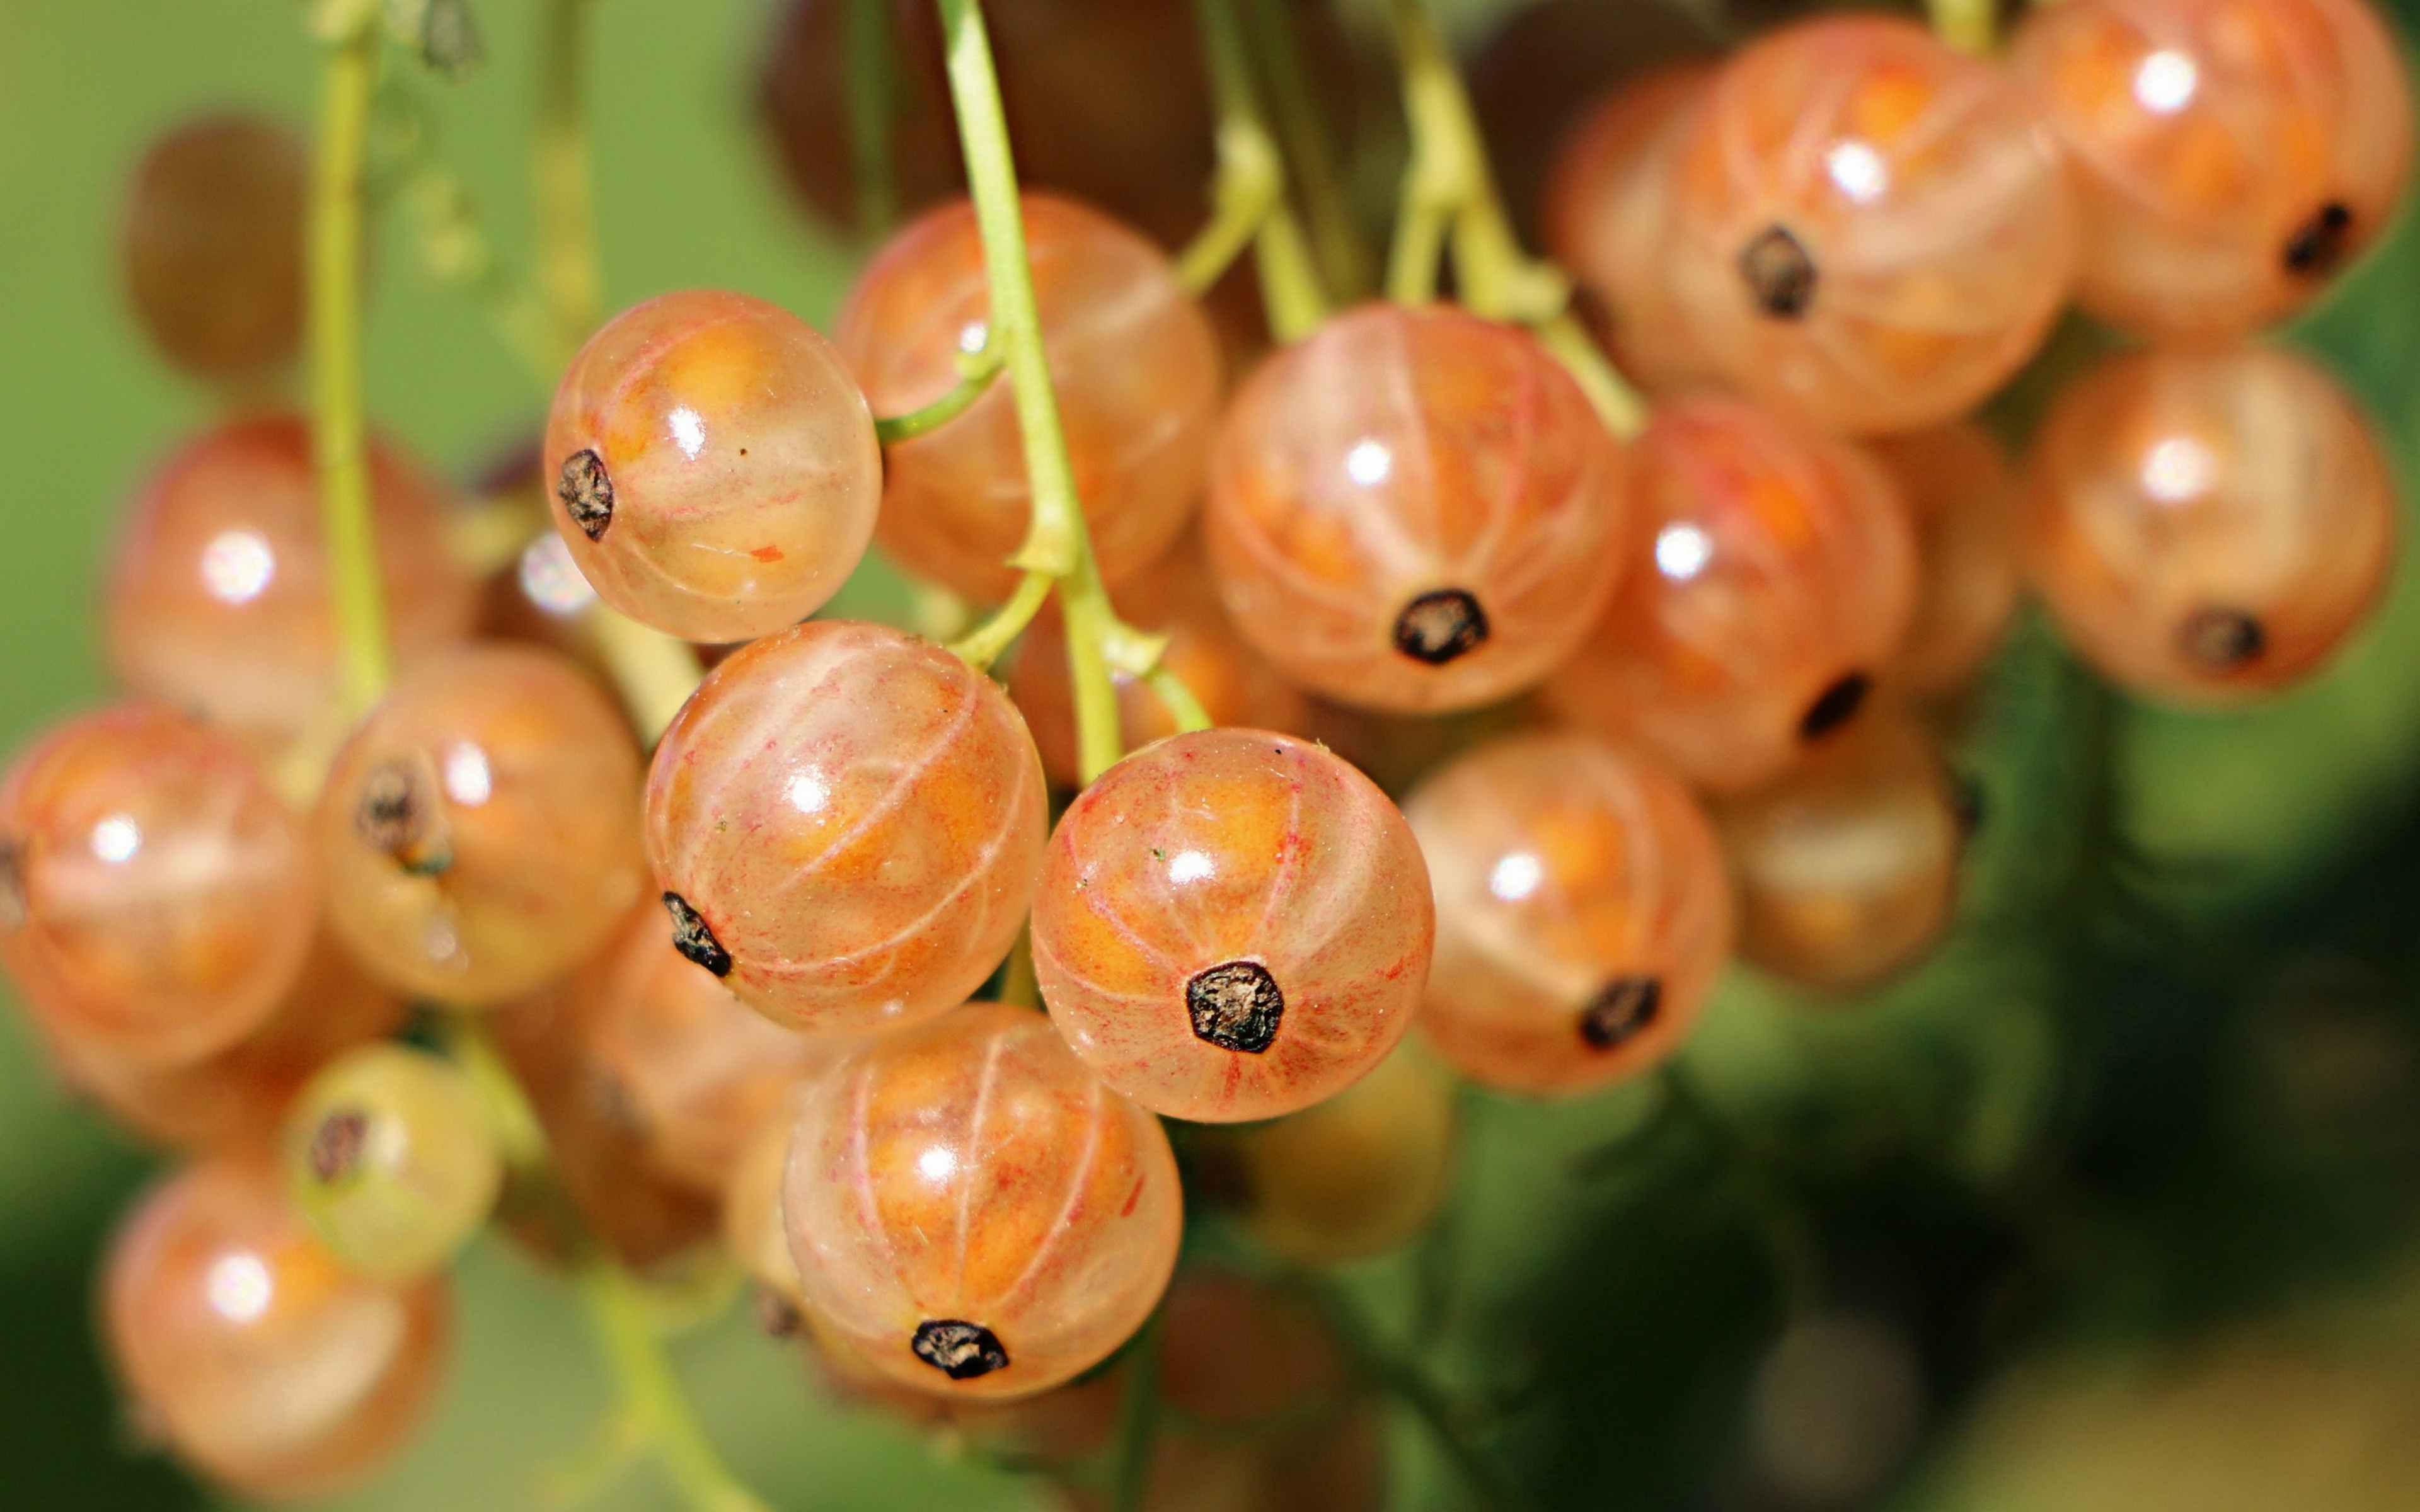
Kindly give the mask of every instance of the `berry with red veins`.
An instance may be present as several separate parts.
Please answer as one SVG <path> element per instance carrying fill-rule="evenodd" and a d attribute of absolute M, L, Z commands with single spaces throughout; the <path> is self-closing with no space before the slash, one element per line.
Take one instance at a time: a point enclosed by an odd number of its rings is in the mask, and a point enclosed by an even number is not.
<path fill-rule="evenodd" d="M 1207 1122 L 1266 1119 L 1305 1107 L 1342 1090 L 1382 1060 L 1406 1029 L 1427 977 L 1434 922 L 1427 873 L 1410 829 L 1393 805 L 1360 773 L 1317 746 L 1266 732 L 1220 728 L 1165 740 L 1116 764 L 1070 806 L 1050 843 L 1032 923 L 1034 967 L 1053 1022 L 1080 1057 L 1118 1090 L 1156 1113 Z"/>
<path fill-rule="evenodd" d="M 925 1018 L 961 1004 L 1007 953 L 1026 915 L 1047 835 L 1046 785 L 1032 741 L 1013 705 L 991 681 L 945 650 L 885 625 L 819 621 L 751 644 L 714 670 L 659 742 L 646 788 L 646 845 L 671 921 L 669 944 L 768 1018 L 793 1029 L 858 1031 Z"/>
<path fill-rule="evenodd" d="M 1204 532 L 1222 595 L 1238 629 L 1289 677 L 1318 692 L 1355 704 L 1393 711 L 1434 712 L 1465 708 L 1512 695 L 1541 679 L 1578 643 L 1623 571 L 1628 492 L 1624 456 L 1567 372 L 1527 332 L 1448 309 L 1370 305 L 1341 316 L 1260 368 L 1231 407 L 1219 438 Z"/>
<path fill-rule="evenodd" d="M 625 311 L 593 335 L 573 362 L 556 393 L 545 440 L 556 530 L 582 573 L 611 607 L 673 635 L 700 641 L 740 641 L 784 628 L 819 609 L 855 568 L 872 535 L 882 492 L 882 462 L 867 404 L 830 344 L 803 322 L 771 303 L 729 292 L 691 291 L 663 295 Z"/>

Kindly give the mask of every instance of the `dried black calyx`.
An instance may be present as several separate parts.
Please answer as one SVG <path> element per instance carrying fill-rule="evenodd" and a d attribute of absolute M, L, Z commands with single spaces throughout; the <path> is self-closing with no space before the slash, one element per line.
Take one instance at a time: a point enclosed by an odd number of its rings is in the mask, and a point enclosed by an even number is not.
<path fill-rule="evenodd" d="M 1822 737 L 1843 726 L 1859 712 L 1871 691 L 1872 681 L 1866 673 L 1854 671 L 1844 675 L 1826 687 L 1809 705 L 1801 717 L 1799 729 L 1802 738 L 1811 741 Z"/>
<path fill-rule="evenodd" d="M 1193 976 L 1187 984 L 1187 1000 L 1194 1034 L 1205 1042 L 1237 1053 L 1261 1054 L 1275 1041 L 1282 1016 L 1285 999 L 1274 977 L 1261 964 L 1237 960 L 1208 967 Z"/>
<path fill-rule="evenodd" d="M 803 1318 L 797 1306 L 775 1291 L 768 1288 L 758 1290 L 755 1306 L 756 1320 L 761 1331 L 770 1338 L 786 1338 L 798 1335 L 803 1326 Z"/>
<path fill-rule="evenodd" d="M 2354 220 L 2352 209 L 2341 201 L 2330 201 L 2318 209 L 2290 235 L 2285 245 L 2283 260 L 2288 270 L 2309 278 L 2323 275 L 2339 266 L 2351 247 Z"/>
<path fill-rule="evenodd" d="M 316 1180 L 331 1185 L 348 1178 L 358 1168 L 366 1141 L 368 1119 L 360 1109 L 349 1107 L 334 1111 L 322 1119 L 313 1133 L 306 1153 L 309 1167 Z"/>
<path fill-rule="evenodd" d="M 600 455 L 593 449 L 583 449 L 571 455 L 563 464 L 556 487 L 557 496 L 571 519 L 591 541 L 599 540 L 612 522 L 614 504 L 614 488 Z"/>
<path fill-rule="evenodd" d="M 451 845 L 430 775 L 424 762 L 402 758 L 380 764 L 365 775 L 355 814 L 356 829 L 371 844 L 414 875 L 438 876 L 452 865 Z"/>
<path fill-rule="evenodd" d="M 2178 629 L 2178 646 L 2181 656 L 2198 667 L 2224 672 L 2241 668 L 2258 658 L 2266 648 L 2266 632 L 2257 617 L 2238 609 L 2211 607 L 2194 611 Z"/>
<path fill-rule="evenodd" d="M 31 916 L 25 887 L 23 846 L 14 841 L 0 841 L 0 928 L 13 930 L 23 926 Z"/>
<path fill-rule="evenodd" d="M 920 1324 L 911 1338 L 911 1349 L 917 1357 L 954 1381 L 972 1380 L 1006 1366 L 1010 1358 L 995 1335 L 986 1327 L 958 1319 L 930 1319 Z"/>
<path fill-rule="evenodd" d="M 1583 1041 L 1595 1050 L 1610 1050 L 1626 1042 L 1653 1024 L 1659 1012 L 1661 993 L 1660 979 L 1647 976 L 1623 976 L 1607 982 L 1579 1013 L 1578 1026 Z"/>
<path fill-rule="evenodd" d="M 1398 616 L 1393 630 L 1394 646 L 1403 654 L 1427 665 L 1442 665 L 1461 657 L 1485 641 L 1491 633 L 1488 618 L 1476 597 L 1466 590 L 1450 588 L 1424 593 L 1409 601 Z"/>
<path fill-rule="evenodd" d="M 732 956 L 721 944 L 701 914 L 677 893 L 666 890 L 660 898 L 673 920 L 673 945 L 683 956 L 718 978 L 727 977 L 733 967 Z"/>
<path fill-rule="evenodd" d="M 1795 319 L 1805 316 L 1812 301 L 1818 283 L 1818 270 L 1805 245 L 1788 229 L 1776 224 L 1760 234 L 1740 252 L 1737 266 L 1759 309 L 1772 318 Z"/>

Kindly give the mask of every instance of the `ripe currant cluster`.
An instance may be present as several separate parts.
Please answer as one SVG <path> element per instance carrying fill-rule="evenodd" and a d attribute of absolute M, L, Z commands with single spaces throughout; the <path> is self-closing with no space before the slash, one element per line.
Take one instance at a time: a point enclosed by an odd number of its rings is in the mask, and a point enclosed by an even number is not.
<path fill-rule="evenodd" d="M 498 472 L 505 550 L 395 442 L 362 436 L 348 329 L 362 263 L 341 204 L 316 204 L 304 297 L 305 151 L 274 127 L 226 116 L 178 131 L 135 175 L 126 280 L 162 352 L 203 378 L 250 380 L 292 358 L 311 310 L 318 409 L 231 414 L 162 463 L 126 518 L 102 609 L 123 702 L 69 720 L 20 754 L 0 789 L 0 957 L 65 1079 L 189 1162 L 139 1203 L 108 1256 L 106 1325 L 123 1381 L 180 1455 L 260 1495 L 315 1495 L 368 1472 L 411 1429 L 443 1373 L 447 1260 L 491 1217 L 569 1267 L 620 1278 L 721 1242 L 854 1393 L 1073 1459 L 1103 1445 L 1120 1396 L 1145 1380 L 1183 1414 L 1128 1489 L 1189 1505 L 1370 1504 L 1383 1467 L 1370 1399 L 1322 1314 L 1268 1274 L 1176 1268 L 1188 1207 L 1237 1206 L 1261 1252 L 1304 1266 L 1386 1251 L 1431 1222 L 1453 1151 L 1453 1078 L 1528 1097 L 1576 1094 L 1650 1074 L 1681 1049 L 1732 956 L 1814 988 L 1853 991 L 1910 964 L 1948 927 L 1969 805 L 1939 748 L 2028 584 L 2080 654 L 2130 690 L 2196 703 L 2253 696 L 2311 674 L 2363 620 L 2393 551 L 2391 481 L 2368 424 L 2323 372 L 2252 334 L 2313 298 L 2388 218 L 2409 165 L 2409 103 L 2392 39 L 2361 0 L 2066 0 L 2036 8 L 1994 58 L 1891 16 L 1827 15 L 1621 88 L 1560 146 L 1543 214 L 1558 270 L 1520 254 L 1439 35 L 1416 0 L 1393 0 L 1413 147 L 1384 298 L 1327 309 L 1356 274 L 1305 202 L 1334 168 L 1262 115 L 1260 84 L 1349 48 L 1318 8 L 1255 7 L 1287 45 L 1232 8 L 1062 0 L 1001 8 L 1003 103 L 975 3 L 786 6 L 764 84 L 765 111 L 809 201 L 872 230 L 895 203 L 920 211 L 867 260 L 830 336 L 743 293 L 677 291 L 570 328 L 540 452 Z M 2072 304 L 2149 343 L 2068 382 L 2020 469 L 1974 416 Z M 884 624 L 815 617 L 869 553 L 992 613 L 947 645 Z M 1203 298 L 1248 249 L 1278 342 L 1267 352 Z M 332 44 L 333 100 L 379 61 L 381 22 L 364 7 Z M 1213 172 L 1216 220 L 1180 256 L 1157 241 Z M 1170 85 L 1165 58 L 1200 49 L 1207 79 Z M 892 87 L 861 110 L 854 73 L 889 67 Z M 541 495 L 552 533 L 516 529 Z"/>

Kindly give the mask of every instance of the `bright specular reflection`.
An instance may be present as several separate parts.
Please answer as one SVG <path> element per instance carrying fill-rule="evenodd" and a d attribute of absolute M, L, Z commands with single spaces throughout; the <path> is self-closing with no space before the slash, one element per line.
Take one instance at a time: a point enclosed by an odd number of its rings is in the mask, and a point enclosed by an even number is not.
<path fill-rule="evenodd" d="M 1216 869 L 1213 861 L 1206 854 L 1194 850 L 1187 850 L 1177 854 L 1168 864 L 1168 878 L 1172 883 L 1181 885 L 1199 881 L 1210 876 Z"/>
<path fill-rule="evenodd" d="M 946 1147 L 933 1145 L 918 1155 L 917 1165 L 920 1175 L 929 1181 L 938 1183 L 948 1180 L 957 1169 L 957 1161 L 954 1152 Z"/>
<path fill-rule="evenodd" d="M 1854 201 L 1862 204 L 1870 202 L 1884 193 L 1889 187 L 1889 171 L 1882 156 L 1867 142 L 1852 139 L 1836 143 L 1827 151 L 1825 161 L 1827 173 L 1837 187 Z"/>
<path fill-rule="evenodd" d="M 526 599 L 542 611 L 566 618 L 582 610 L 595 601 L 596 594 L 574 563 L 561 536 L 550 531 L 533 539 L 521 555 L 518 568 L 518 581 Z"/>
<path fill-rule="evenodd" d="M 2164 49 L 2149 54 L 2138 66 L 2132 84 L 2136 100 L 2148 110 L 2160 115 L 2175 114 L 2192 100 L 2197 89 L 2198 70 L 2192 59 L 2180 53 Z"/>
<path fill-rule="evenodd" d="M 1392 456 L 1389 448 L 1374 439 L 1367 439 L 1360 441 L 1351 448 L 1345 457 L 1345 469 L 1349 478 L 1360 486 L 1373 486 L 1385 481 L 1392 471 Z"/>
<path fill-rule="evenodd" d="M 693 459 L 701 454 L 706 442 L 706 429 L 703 418 L 693 409 L 684 405 L 673 409 L 668 417 L 668 423 L 675 440 L 685 456 Z"/>
<path fill-rule="evenodd" d="M 958 346 L 961 352 L 970 355 L 981 352 L 987 341 L 987 322 L 978 319 L 970 322 L 962 328 L 958 337 Z"/>
<path fill-rule="evenodd" d="M 442 780 L 448 796 L 453 802 L 465 807 L 476 807 L 486 803 L 492 794 L 492 773 L 487 755 L 481 748 L 470 742 L 457 742 L 446 750 L 442 764 Z"/>
<path fill-rule="evenodd" d="M 238 529 L 222 532 L 205 544 L 198 567 L 205 585 L 211 596 L 229 605 L 246 604 L 258 596 L 272 579 L 276 566 L 274 553 L 267 539 L 256 531 Z"/>
<path fill-rule="evenodd" d="M 1537 856 L 1520 851 L 1499 858 L 1489 873 L 1489 889 L 1496 897 L 1505 902 L 1519 902 L 1530 896 L 1543 880 L 1543 867 Z"/>
<path fill-rule="evenodd" d="M 2195 498 L 2209 491 L 2216 480 L 2217 461 L 2208 448 L 2191 437 L 2168 437 L 2152 445 L 2145 455 L 2139 475 L 2144 491 L 2163 501 L 2175 502 Z"/>
<path fill-rule="evenodd" d="M 815 772 L 801 772 L 793 778 L 787 786 L 785 795 L 792 806 L 802 814 L 814 815 L 823 811 L 830 799 L 830 787 Z"/>
<path fill-rule="evenodd" d="M 89 844 L 94 855 L 102 861 L 114 864 L 125 862 L 133 856 L 140 848 L 142 841 L 139 825 L 131 815 L 117 813 L 106 816 L 96 824 L 89 837 Z"/>
<path fill-rule="evenodd" d="M 1656 535 L 1654 554 L 1658 571 L 1673 581 L 1687 581 L 1699 575 L 1712 559 L 1713 542 L 1705 530 L 1694 524 L 1676 523 L 1666 527 Z"/>
<path fill-rule="evenodd" d="M 258 1256 L 247 1252 L 226 1255 L 213 1262 L 205 1275 L 205 1290 L 209 1306 L 222 1317 L 240 1324 L 256 1320 L 267 1309 L 273 1292 L 272 1281 L 267 1266 Z"/>

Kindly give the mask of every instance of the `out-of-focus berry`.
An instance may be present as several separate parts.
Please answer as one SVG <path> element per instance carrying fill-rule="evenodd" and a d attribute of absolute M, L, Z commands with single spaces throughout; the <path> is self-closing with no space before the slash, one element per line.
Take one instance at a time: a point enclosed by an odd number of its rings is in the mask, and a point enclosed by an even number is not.
<path fill-rule="evenodd" d="M 303 320 L 302 249 L 309 167 L 303 147 L 287 129 L 255 116 L 225 112 L 184 122 L 152 143 L 132 173 L 125 206 L 120 251 L 130 302 L 147 335 L 173 363 L 202 378 L 240 380 L 256 378 L 291 361 L 300 345 Z"/>
<path fill-rule="evenodd" d="M 1964 422 L 1879 440 L 1873 454 L 1894 478 L 1916 532 L 1920 564 L 1916 609 L 1889 676 L 1912 695 L 1950 694 L 1970 680 L 1997 648 L 2017 605 L 2021 579 L 2015 536 L 2022 486 L 2006 453 L 1989 432 Z"/>
<path fill-rule="evenodd" d="M 485 1221 L 502 1185 L 503 1167 L 488 1114 L 463 1072 L 437 1056 L 398 1044 L 361 1047 L 328 1064 L 306 1086 L 287 1122 L 285 1158 L 289 1192 L 323 1244 L 350 1272 L 391 1283 L 410 1282 L 442 1268 Z"/>

